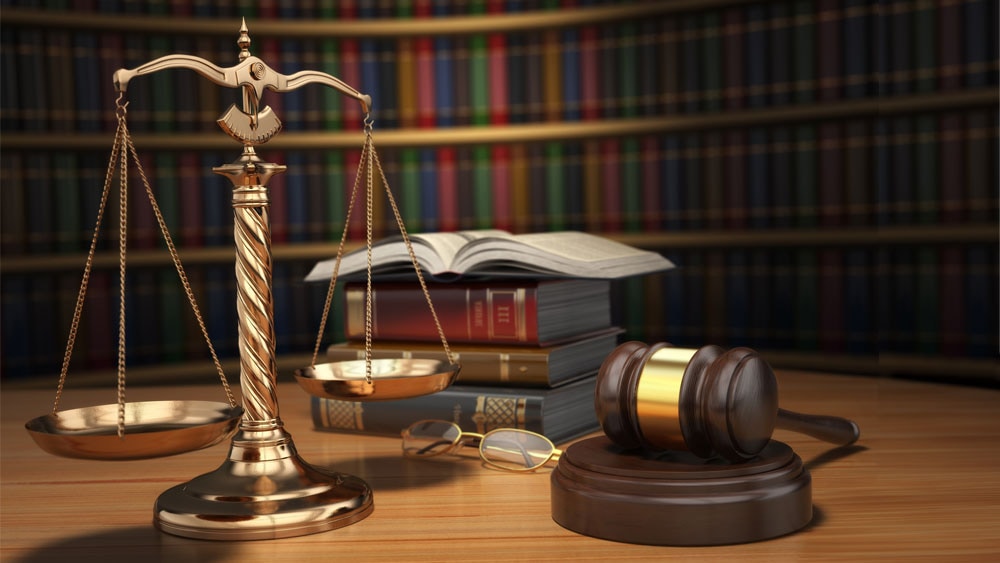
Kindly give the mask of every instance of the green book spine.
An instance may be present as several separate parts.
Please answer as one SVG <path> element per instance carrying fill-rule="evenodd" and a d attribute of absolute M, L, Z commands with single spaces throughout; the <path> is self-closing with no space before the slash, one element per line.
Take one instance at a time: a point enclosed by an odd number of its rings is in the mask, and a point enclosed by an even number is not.
<path fill-rule="evenodd" d="M 819 317 L 819 269 L 816 249 L 801 249 L 796 251 L 795 262 L 796 281 L 795 308 L 795 346 L 798 350 L 809 351 L 818 350 L 818 335 L 817 324 Z"/>
<path fill-rule="evenodd" d="M 76 154 L 67 152 L 59 152 L 54 154 L 52 159 L 54 192 L 57 194 L 55 210 L 56 216 L 55 249 L 60 252 L 73 252 L 85 250 L 89 246 L 83 247 L 78 236 L 82 228 L 83 217 L 77 171 L 78 167 Z"/>
<path fill-rule="evenodd" d="M 546 214 L 549 230 L 557 231 L 566 229 L 567 219 L 565 211 L 565 196 L 566 190 L 564 174 L 563 145 L 557 142 L 553 142 L 545 144 L 545 161 L 546 181 L 545 190 L 547 202 Z"/>
<path fill-rule="evenodd" d="M 421 201 L 420 162 L 418 149 L 406 148 L 400 152 L 401 171 L 400 176 L 400 188 L 397 193 L 401 193 L 401 200 L 398 204 L 404 224 L 409 231 L 422 231 L 422 220 Z M 398 230 L 393 227 L 394 219 L 388 217 L 390 224 L 388 228 L 390 233 L 394 233 Z"/>
<path fill-rule="evenodd" d="M 815 100 L 816 77 L 816 52 L 815 48 L 816 26 L 815 7 L 813 1 L 798 1 L 794 3 L 792 19 L 795 23 L 792 32 L 792 46 L 793 99 L 795 103 L 811 103 Z"/>
<path fill-rule="evenodd" d="M 703 68 L 702 73 L 701 95 L 703 99 L 701 111 L 710 112 L 716 112 L 722 110 L 722 49 L 721 30 L 719 12 L 711 11 L 704 14 L 702 20 L 702 51 L 701 55 Z"/>
<path fill-rule="evenodd" d="M 818 203 L 817 152 L 816 127 L 810 124 L 796 126 L 794 133 L 794 180 L 797 187 L 795 195 L 796 226 L 802 228 L 815 228 L 818 223 Z"/>
<path fill-rule="evenodd" d="M 622 160 L 621 172 L 622 176 L 622 201 L 623 221 L 622 225 L 625 231 L 634 232 L 642 231 L 643 206 L 642 200 L 643 192 L 643 187 L 641 179 L 641 153 L 639 141 L 634 137 L 627 137 L 621 142 Z"/>
<path fill-rule="evenodd" d="M 177 169 L 178 165 L 176 155 L 171 152 L 160 152 L 155 155 L 154 191 L 157 195 L 157 202 L 167 228 L 175 244 L 179 244 L 178 238 L 180 232 L 181 218 L 179 185 Z M 159 238 L 161 247 L 166 248 L 165 241 L 161 233 Z"/>
<path fill-rule="evenodd" d="M 161 269 L 159 275 L 159 315 L 161 324 L 159 350 L 159 360 L 165 362 L 180 362 L 186 358 L 186 353 L 185 315 L 193 315 L 191 308 L 184 293 L 176 271 L 172 269 Z"/>

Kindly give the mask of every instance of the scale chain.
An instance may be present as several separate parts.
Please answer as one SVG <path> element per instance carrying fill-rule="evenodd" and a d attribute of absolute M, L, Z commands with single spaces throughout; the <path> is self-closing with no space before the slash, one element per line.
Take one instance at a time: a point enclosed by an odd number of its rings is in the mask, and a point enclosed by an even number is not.
<path fill-rule="evenodd" d="M 109 159 L 94 229 L 75 305 L 66 347 L 52 410 L 52 414 L 57 414 L 68 373 L 69 366 L 82 315 L 82 311 L 96 252 L 97 243 L 100 237 L 101 227 L 105 210 L 116 165 L 122 145 L 122 123 L 120 119 L 116 130 Z M 127 103 L 121 104 L 121 94 L 117 102 L 118 107 L 122 112 Z"/>
<path fill-rule="evenodd" d="M 237 404 L 219 359 L 210 338 L 207 327 L 196 301 L 195 296 L 173 240 L 149 182 L 145 174 L 130 135 L 126 127 L 125 132 L 125 140 L 140 179 L 143 185 L 174 266 L 177 272 L 188 301 L 209 351 L 230 406 L 235 407 Z"/>
<path fill-rule="evenodd" d="M 149 200 L 173 262 L 221 380 L 229 404 L 234 408 L 237 404 L 208 334 L 207 328 L 196 302 L 192 289 L 147 177 L 143 169 L 127 126 L 127 102 L 123 102 L 123 94 L 120 93 L 116 103 L 116 118 L 118 123 L 110 155 L 94 230 L 75 306 L 53 407 L 52 413 L 57 414 L 64 389 L 70 362 L 78 331 L 94 258 L 116 165 L 119 173 L 119 318 L 117 370 L 117 402 L 118 406 L 117 431 L 118 438 L 123 438 L 125 431 L 126 346 L 125 309 L 126 258 L 127 254 L 127 227 L 128 161 L 131 157 Z"/>
<path fill-rule="evenodd" d="M 373 275 L 372 252 L 373 244 L 372 229 L 374 221 L 373 213 L 374 171 L 377 169 L 380 180 L 384 188 L 395 219 L 434 322 L 448 362 L 454 364 L 454 359 L 430 296 L 429 290 L 413 248 L 411 240 L 405 228 L 400 211 L 393 195 L 374 146 L 373 135 L 373 120 L 370 114 L 366 114 L 364 122 L 366 138 L 363 146 L 357 173 L 351 194 L 341 238 L 334 261 L 334 265 L 321 317 L 320 324 L 314 348 L 311 365 L 315 366 L 332 303 L 332 299 L 336 284 L 342 259 L 352 212 L 354 207 L 359 184 L 363 173 L 366 180 L 366 259 L 365 340 L 366 383 L 372 384 L 372 335 L 373 329 L 372 310 L 372 281 Z"/>

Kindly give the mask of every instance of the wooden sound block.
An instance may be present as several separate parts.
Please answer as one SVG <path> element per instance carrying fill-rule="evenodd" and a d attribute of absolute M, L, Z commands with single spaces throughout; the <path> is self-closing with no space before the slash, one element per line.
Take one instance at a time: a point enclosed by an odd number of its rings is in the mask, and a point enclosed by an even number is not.
<path fill-rule="evenodd" d="M 771 440 L 755 458 L 736 464 L 717 459 L 704 460 L 686 452 L 653 453 L 642 450 L 626 450 L 614 444 L 605 435 L 576 442 L 565 451 L 551 477 L 552 518 L 562 526 L 574 532 L 599 538 L 637 544 L 686 546 L 746 543 L 784 535 L 804 527 L 812 518 L 811 478 L 797 454 L 786 444 Z"/>

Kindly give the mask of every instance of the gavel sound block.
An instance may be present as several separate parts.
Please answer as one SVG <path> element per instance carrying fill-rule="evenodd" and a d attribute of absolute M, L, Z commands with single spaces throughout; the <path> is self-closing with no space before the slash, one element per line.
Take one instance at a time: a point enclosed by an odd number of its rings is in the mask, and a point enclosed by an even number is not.
<path fill-rule="evenodd" d="M 800 529 L 812 520 L 811 477 L 799 458 L 787 444 L 770 439 L 775 426 L 801 432 L 842 446 L 855 442 L 860 432 L 852 421 L 835 417 L 802 415 L 778 408 L 776 379 L 770 367 L 752 350 L 740 347 L 727 351 L 711 345 L 696 350 L 629 342 L 620 345 L 603 363 L 598 378 L 594 405 L 605 435 L 576 442 L 565 451 L 551 477 L 552 518 L 565 528 L 586 535 L 623 542 L 656 545 L 716 545 L 751 542 L 784 535 Z"/>

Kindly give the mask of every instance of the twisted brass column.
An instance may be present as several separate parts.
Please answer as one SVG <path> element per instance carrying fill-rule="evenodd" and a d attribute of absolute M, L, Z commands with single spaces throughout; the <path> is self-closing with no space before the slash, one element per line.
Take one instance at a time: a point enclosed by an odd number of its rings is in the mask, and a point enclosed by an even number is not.
<path fill-rule="evenodd" d="M 239 341 L 244 415 L 226 461 L 217 469 L 166 491 L 159 498 L 154 509 L 154 522 L 159 529 L 172 534 L 202 539 L 232 540 L 267 539 L 303 535 L 343 527 L 366 517 L 373 509 L 372 492 L 361 478 L 311 466 L 299 457 L 291 437 L 284 429 L 279 416 L 275 385 L 274 332 L 267 180 L 273 175 L 285 170 L 285 166 L 262 162 L 251 146 L 245 146 L 243 154 L 236 162 L 212 169 L 233 183 L 234 230 L 236 249 L 237 310 L 239 318 Z"/>

